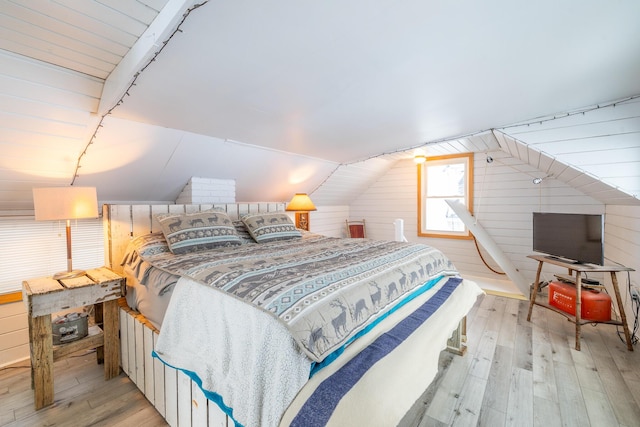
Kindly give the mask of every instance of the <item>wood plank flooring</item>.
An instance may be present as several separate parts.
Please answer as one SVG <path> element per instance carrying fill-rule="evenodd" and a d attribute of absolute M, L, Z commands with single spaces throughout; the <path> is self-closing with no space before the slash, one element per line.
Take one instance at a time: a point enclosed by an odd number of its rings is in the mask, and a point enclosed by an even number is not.
<path fill-rule="evenodd" d="M 518 426 L 551 427 L 556 426 L 631 427 L 640 426 L 640 345 L 629 353 L 612 325 L 583 326 L 582 352 L 574 349 L 575 329 L 563 316 L 535 306 L 531 322 L 526 321 L 528 302 L 497 296 L 487 295 L 475 305 L 468 317 L 468 352 L 463 358 L 443 351 L 440 358 L 441 369 L 434 382 L 403 419 L 400 427 L 483 426 Z M 30 373 L 27 361 L 0 372 L 0 426 L 14 427 L 21 426 L 113 426 L 158 427 L 167 425 L 133 384 L 123 374 L 109 381 L 103 381 L 103 366 L 95 364 L 95 353 L 81 353 L 55 363 L 55 401 L 53 405 L 36 412 L 33 407 L 33 393 L 30 387 Z"/>
<path fill-rule="evenodd" d="M 168 425 L 136 387 L 123 373 L 111 380 L 105 382 L 103 365 L 97 365 L 95 351 L 88 352 L 84 351 L 54 363 L 54 404 L 39 411 L 35 411 L 33 393 L 30 387 L 30 372 L 28 360 L 11 368 L 0 371 L 0 426 L 23 427 L 52 426 L 76 427 L 85 426 L 152 427 Z"/>
<path fill-rule="evenodd" d="M 562 316 L 540 307 L 534 307 L 531 322 L 527 322 L 528 301 L 488 295 L 474 307 L 468 318 L 468 351 L 464 358 L 445 353 L 441 354 L 441 370 L 431 386 L 402 421 L 401 427 L 452 426 L 521 426 L 544 427 L 564 426 L 623 427 L 640 426 L 640 346 L 635 346 L 635 351 L 627 352 L 626 345 L 619 337 L 615 326 L 602 324 L 597 326 L 587 325 L 582 327 L 581 351 L 575 351 L 575 326 Z"/>

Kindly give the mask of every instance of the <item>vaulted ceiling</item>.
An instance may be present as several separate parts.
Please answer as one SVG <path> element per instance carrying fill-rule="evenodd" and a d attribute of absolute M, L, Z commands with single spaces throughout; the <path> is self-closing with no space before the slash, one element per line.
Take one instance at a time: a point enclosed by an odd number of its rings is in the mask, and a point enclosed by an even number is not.
<path fill-rule="evenodd" d="M 341 186 L 332 182 L 357 170 L 362 182 L 380 174 L 390 163 L 423 145 L 428 154 L 500 149 L 551 176 L 565 178 L 605 203 L 637 203 L 640 190 L 640 74 L 640 3 L 632 0 L 605 2 L 590 0 L 515 2 L 505 0 L 448 2 L 434 1 L 269 2 L 168 0 L 0 0 L 0 142 L 4 159 L 0 161 L 0 210 L 29 208 L 31 187 L 50 185 L 97 185 L 100 200 L 172 201 L 190 176 L 235 178 L 240 200 L 285 200 L 291 192 Z M 346 203 L 353 188 L 338 193 L 326 191 L 323 200 L 330 204 Z"/>

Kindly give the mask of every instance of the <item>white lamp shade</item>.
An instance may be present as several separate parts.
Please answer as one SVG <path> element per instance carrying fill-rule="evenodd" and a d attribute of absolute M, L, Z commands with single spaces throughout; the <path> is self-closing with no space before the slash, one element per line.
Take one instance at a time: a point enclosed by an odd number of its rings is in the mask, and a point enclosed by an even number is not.
<path fill-rule="evenodd" d="M 34 207 L 36 220 L 62 220 L 88 218 L 96 218 L 99 216 L 98 211 L 96 189 L 95 187 L 49 187 L 47 188 L 33 188 Z"/>
<path fill-rule="evenodd" d="M 306 193 L 296 193 L 292 199 L 286 207 L 286 211 L 301 211 L 305 212 L 317 210 L 310 198 Z"/>

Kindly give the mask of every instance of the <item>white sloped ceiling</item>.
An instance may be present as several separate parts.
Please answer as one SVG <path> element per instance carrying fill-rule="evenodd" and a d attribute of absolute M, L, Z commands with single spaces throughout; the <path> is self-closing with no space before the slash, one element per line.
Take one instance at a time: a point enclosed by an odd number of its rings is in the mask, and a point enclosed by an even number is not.
<path fill-rule="evenodd" d="M 496 146 L 540 169 L 607 203 L 637 203 L 640 142 L 636 96 L 640 93 L 640 25 L 640 1 L 602 2 L 598 0 L 541 1 L 523 4 L 499 0 L 450 2 L 412 0 L 407 2 L 357 1 L 300 2 L 281 0 L 265 3 L 180 0 L 0 0 L 0 211 L 31 208 L 31 187 L 55 185 L 96 185 L 101 201 L 172 201 L 192 175 L 236 179 L 239 200 L 286 200 L 295 191 L 315 192 L 322 204 L 344 204 L 399 158 L 412 155 L 412 150 L 423 145 L 428 155 L 487 150 L 487 145 Z M 584 107 L 587 121 L 578 125 L 579 115 L 532 124 L 530 119 Z M 627 99 L 599 116 L 590 107 Z"/>
<path fill-rule="evenodd" d="M 537 119 L 524 124 L 508 126 L 495 132 L 503 150 L 513 156 L 520 159 L 541 171 L 541 178 L 552 177 L 562 181 L 606 204 L 639 204 L 640 194 L 640 97 L 602 105 L 597 105 L 586 108 Z"/>
<path fill-rule="evenodd" d="M 103 0 L 57 0 L 53 1 L 37 0 L 2 0 L 0 7 L 0 19 L 3 38 L 0 38 L 0 49 L 12 52 L 101 79 L 106 79 L 143 34 L 165 6 L 168 0 L 139 0 L 125 1 Z"/>

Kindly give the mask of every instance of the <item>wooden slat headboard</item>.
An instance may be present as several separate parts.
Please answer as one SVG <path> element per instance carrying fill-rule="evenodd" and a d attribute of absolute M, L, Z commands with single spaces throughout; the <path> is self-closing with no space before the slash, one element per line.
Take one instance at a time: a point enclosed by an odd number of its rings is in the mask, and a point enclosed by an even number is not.
<path fill-rule="evenodd" d="M 191 204 L 187 205 L 169 204 L 139 205 L 127 205 L 105 204 L 103 208 L 103 215 L 105 250 L 105 265 L 117 272 L 122 272 L 121 261 L 127 246 L 132 238 L 149 233 L 162 231 L 155 216 L 164 213 L 186 213 L 202 211 L 213 208 L 224 209 L 232 219 L 237 219 L 248 213 L 284 211 L 286 204 L 282 202 L 265 202 L 261 203 L 206 204 Z"/>

